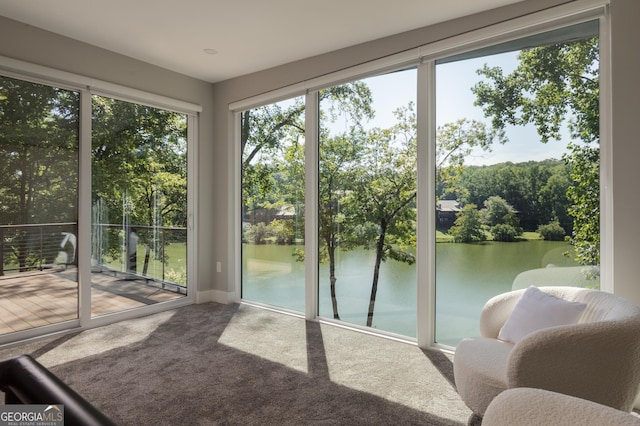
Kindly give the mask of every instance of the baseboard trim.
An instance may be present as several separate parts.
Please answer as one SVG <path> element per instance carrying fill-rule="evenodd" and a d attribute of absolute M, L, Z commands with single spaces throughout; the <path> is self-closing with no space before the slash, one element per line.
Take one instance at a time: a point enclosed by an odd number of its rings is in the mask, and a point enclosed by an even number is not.
<path fill-rule="evenodd" d="M 234 293 L 225 291 L 217 290 L 207 290 L 205 291 L 198 291 L 196 294 L 196 303 L 198 304 L 212 302 L 227 304 L 234 302 Z"/>

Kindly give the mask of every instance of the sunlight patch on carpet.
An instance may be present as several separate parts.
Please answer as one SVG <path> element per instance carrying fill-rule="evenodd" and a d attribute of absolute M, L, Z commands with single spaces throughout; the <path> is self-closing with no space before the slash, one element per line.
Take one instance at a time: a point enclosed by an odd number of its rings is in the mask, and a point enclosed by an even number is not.
<path fill-rule="evenodd" d="M 305 320 L 299 318 L 241 305 L 223 332 L 218 343 L 248 353 L 302 372 L 308 373 Z"/>
<path fill-rule="evenodd" d="M 334 382 L 352 389 L 368 393 L 424 412 L 451 413 L 451 420 L 456 420 L 467 410 L 450 383 L 443 377 L 421 349 L 415 346 L 376 336 L 346 330 L 330 325 L 323 325 L 322 329 L 326 360 L 330 378 Z M 403 383 L 403 386 L 389 385 L 392 383 Z M 365 347 L 368 350 L 357 350 Z"/>
<path fill-rule="evenodd" d="M 168 321 L 175 315 L 176 311 L 166 311 L 149 316 L 125 321 L 84 331 L 42 355 L 36 360 L 48 368 L 91 356 L 96 355 L 121 347 L 128 346 L 148 338 L 159 326 Z"/>

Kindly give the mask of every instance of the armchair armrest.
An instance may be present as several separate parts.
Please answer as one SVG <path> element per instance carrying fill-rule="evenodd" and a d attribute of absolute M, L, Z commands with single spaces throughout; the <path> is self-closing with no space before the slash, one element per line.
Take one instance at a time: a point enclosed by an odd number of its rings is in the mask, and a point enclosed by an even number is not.
<path fill-rule="evenodd" d="M 509 388 L 518 387 L 528 387 L 545 389 L 593 401 L 625 411 L 631 411 L 640 385 L 640 337 L 638 321 L 605 321 L 556 327 L 540 330 L 525 337 L 512 348 L 507 367 L 507 384 Z"/>
<path fill-rule="evenodd" d="M 500 294 L 487 301 L 480 314 L 480 333 L 482 337 L 492 338 L 496 339 L 502 327 L 509 317 L 513 309 L 521 297 L 525 290 L 523 289 Z"/>

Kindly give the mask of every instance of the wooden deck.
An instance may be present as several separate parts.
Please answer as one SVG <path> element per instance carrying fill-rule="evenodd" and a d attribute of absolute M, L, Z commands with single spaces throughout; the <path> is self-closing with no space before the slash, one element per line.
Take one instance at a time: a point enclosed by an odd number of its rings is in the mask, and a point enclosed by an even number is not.
<path fill-rule="evenodd" d="M 50 270 L 0 276 L 0 335 L 78 318 L 78 294 L 77 271 L 74 267 L 62 271 Z M 91 307 L 92 317 L 98 316 L 183 297 L 183 294 L 165 290 L 142 279 L 132 279 L 112 273 L 94 272 L 92 276 Z"/>

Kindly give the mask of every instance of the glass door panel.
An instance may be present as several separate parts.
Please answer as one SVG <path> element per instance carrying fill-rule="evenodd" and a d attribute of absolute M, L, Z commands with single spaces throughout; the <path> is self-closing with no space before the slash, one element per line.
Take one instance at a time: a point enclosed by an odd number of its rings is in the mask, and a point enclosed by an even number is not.
<path fill-rule="evenodd" d="M 77 232 L 79 127 L 79 94 L 76 92 L 0 76 L 0 183 L 0 335 L 58 323 L 78 318 L 78 279 L 76 250 Z"/>
<path fill-rule="evenodd" d="M 92 227 L 91 231 L 92 303 L 92 317 L 182 298 L 187 294 L 187 122 L 186 115 L 100 96 L 92 96 Z"/>

